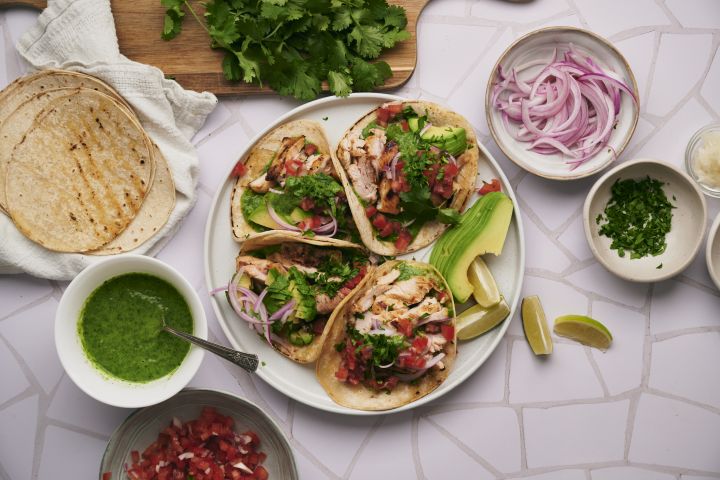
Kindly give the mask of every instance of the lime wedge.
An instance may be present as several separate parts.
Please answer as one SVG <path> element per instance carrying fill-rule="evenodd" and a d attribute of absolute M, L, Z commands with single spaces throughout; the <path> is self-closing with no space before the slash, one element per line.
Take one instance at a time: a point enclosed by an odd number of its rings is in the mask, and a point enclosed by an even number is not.
<path fill-rule="evenodd" d="M 613 339 L 609 330 L 601 323 L 589 317 L 580 315 L 567 315 L 556 318 L 554 326 L 554 331 L 557 335 L 569 338 L 591 347 L 597 348 L 604 351 L 608 349 Z"/>
<path fill-rule="evenodd" d="M 482 306 L 488 308 L 499 303 L 501 298 L 500 294 L 493 276 L 486 264 L 479 255 L 470 265 L 468 272 L 468 277 L 473 289 L 473 295 L 477 303 Z"/>
<path fill-rule="evenodd" d="M 495 327 L 508 317 L 510 309 L 504 298 L 501 297 L 499 302 L 495 305 L 489 308 L 484 307 L 481 305 L 474 305 L 457 316 L 456 322 L 457 338 L 460 340 L 468 340 L 474 338 L 487 332 Z"/>
<path fill-rule="evenodd" d="M 544 355 L 551 354 L 553 350 L 553 344 L 543 308 L 540 301 L 539 297 L 535 295 L 524 298 L 522 304 L 522 316 L 523 326 L 526 338 L 531 348 L 535 355 Z"/>

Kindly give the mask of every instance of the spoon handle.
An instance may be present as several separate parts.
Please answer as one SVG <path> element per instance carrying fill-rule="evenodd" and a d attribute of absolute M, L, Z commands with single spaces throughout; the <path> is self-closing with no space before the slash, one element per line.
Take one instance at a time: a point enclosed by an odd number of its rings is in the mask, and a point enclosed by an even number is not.
<path fill-rule="evenodd" d="M 242 368 L 250 373 L 254 373 L 258 368 L 259 360 L 257 355 L 241 352 L 207 341 L 184 332 L 176 330 L 166 325 L 162 329 L 171 334 L 182 338 L 204 349 L 209 351 Z"/>

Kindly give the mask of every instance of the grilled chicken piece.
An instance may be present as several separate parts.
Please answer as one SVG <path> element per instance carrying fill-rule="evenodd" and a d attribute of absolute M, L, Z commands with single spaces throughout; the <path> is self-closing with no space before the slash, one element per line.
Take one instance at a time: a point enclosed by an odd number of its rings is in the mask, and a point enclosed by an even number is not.
<path fill-rule="evenodd" d="M 286 257 L 279 252 L 275 252 L 267 256 L 267 259 L 271 261 L 281 265 L 289 270 L 290 267 L 294 267 L 298 270 L 303 273 L 317 273 L 317 269 L 313 267 L 304 266 L 302 262 L 298 262 L 292 259 Z"/>
<path fill-rule="evenodd" d="M 266 173 L 263 173 L 262 175 L 251 182 L 248 185 L 250 189 L 257 193 L 267 193 L 271 186 L 271 182 L 267 178 Z"/>
<path fill-rule="evenodd" d="M 342 300 L 346 296 L 338 292 L 335 296 L 331 298 L 326 294 L 321 294 L 316 296 L 316 308 L 318 314 L 328 314 L 332 312 Z"/>
<path fill-rule="evenodd" d="M 380 198 L 377 207 L 378 211 L 389 214 L 399 214 L 400 212 L 399 204 L 400 198 L 396 192 L 392 190 L 391 186 L 392 182 L 388 178 L 383 178 L 380 183 L 379 190 L 379 196 Z"/>
<path fill-rule="evenodd" d="M 378 279 L 377 284 L 378 285 L 389 285 L 393 283 L 399 276 L 401 272 L 397 269 L 392 269 L 390 272 L 384 275 Z"/>
<path fill-rule="evenodd" d="M 238 256 L 236 260 L 236 268 L 238 269 L 244 266 L 244 272 L 252 278 L 260 281 L 264 283 L 267 282 L 267 277 L 269 270 L 274 269 L 278 270 L 278 272 L 283 274 L 287 272 L 284 266 L 278 263 L 266 259 L 262 259 L 250 256 Z"/>
<path fill-rule="evenodd" d="M 286 163 L 293 160 L 300 160 L 302 163 L 307 158 L 303 151 L 305 140 L 304 136 L 288 137 L 283 138 L 280 148 L 271 163 L 265 175 L 266 180 L 280 184 L 284 184 L 284 179 L 287 174 Z"/>
<path fill-rule="evenodd" d="M 366 312 L 363 317 L 355 320 L 354 328 L 362 334 L 366 333 L 373 329 L 373 320 L 378 318 L 370 312 Z"/>
<path fill-rule="evenodd" d="M 351 164 L 348 169 L 348 174 L 356 191 L 360 198 L 369 203 L 375 203 L 377 199 L 377 186 L 375 182 L 376 177 L 374 169 L 368 160 L 364 157 L 357 163 Z"/>
<path fill-rule="evenodd" d="M 367 153 L 370 157 L 375 159 L 381 156 L 385 150 L 386 138 L 385 131 L 378 129 L 372 129 L 372 135 L 368 136 L 364 141 L 364 146 Z"/>
<path fill-rule="evenodd" d="M 376 303 L 381 302 L 387 305 L 393 305 L 399 302 L 409 305 L 413 305 L 419 303 L 429 292 L 433 287 L 433 282 L 427 278 L 422 276 L 415 276 L 415 277 L 395 283 L 390 289 L 376 299 Z"/>
<path fill-rule="evenodd" d="M 364 294 L 361 297 L 357 299 L 353 305 L 352 310 L 355 313 L 360 313 L 368 311 L 372 306 L 374 297 L 372 288 L 366 290 Z"/>
<path fill-rule="evenodd" d="M 386 145 L 382 155 L 373 160 L 373 165 L 377 172 L 382 172 L 386 167 L 390 165 L 393 159 L 399 152 L 399 148 L 396 143 L 391 141 Z"/>
<path fill-rule="evenodd" d="M 313 174 L 324 173 L 335 178 L 337 178 L 336 174 L 334 170 L 329 156 L 316 154 L 308 158 L 302 168 L 303 172 L 309 174 Z"/>
<path fill-rule="evenodd" d="M 429 344 L 429 352 L 432 353 L 442 351 L 444 346 L 447 342 L 446 338 L 441 334 L 428 334 L 427 336 L 430 341 Z"/>
<path fill-rule="evenodd" d="M 432 316 L 444 311 L 444 315 L 436 318 L 445 318 L 448 312 L 438 301 L 435 297 L 425 297 L 419 305 L 407 311 L 407 315 L 414 319 L 419 318 L 424 315 Z"/>

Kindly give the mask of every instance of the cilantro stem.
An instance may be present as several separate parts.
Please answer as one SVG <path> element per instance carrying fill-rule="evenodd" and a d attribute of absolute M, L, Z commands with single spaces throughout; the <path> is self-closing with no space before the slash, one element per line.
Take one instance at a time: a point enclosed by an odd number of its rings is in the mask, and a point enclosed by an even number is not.
<path fill-rule="evenodd" d="M 183 0 L 185 5 L 186 5 L 192 15 L 196 20 L 208 34 L 210 34 L 209 30 L 203 22 L 198 16 L 190 4 L 191 3 L 187 0 Z"/>

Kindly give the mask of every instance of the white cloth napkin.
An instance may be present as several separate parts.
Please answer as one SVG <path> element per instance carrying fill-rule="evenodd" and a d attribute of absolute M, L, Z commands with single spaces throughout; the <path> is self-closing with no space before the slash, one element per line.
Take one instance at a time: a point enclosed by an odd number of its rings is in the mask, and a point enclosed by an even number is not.
<path fill-rule="evenodd" d="M 48 6 L 39 17 L 37 24 L 21 37 L 17 46 L 19 53 L 36 69 L 59 68 L 83 72 L 102 79 L 118 91 L 135 110 L 142 124 L 151 138 L 159 147 L 168 162 L 174 178 L 176 190 L 176 205 L 167 223 L 160 232 L 131 253 L 155 255 L 177 229 L 181 221 L 195 204 L 198 172 L 198 157 L 190 141 L 217 103 L 216 96 L 207 92 L 199 93 L 185 90 L 174 81 L 165 79 L 162 70 L 132 61 L 120 54 L 109 0 L 48 0 Z M 19 233 L 7 216 L 0 214 L 0 273 L 13 273 L 26 272 L 35 276 L 58 280 L 69 280 L 91 263 L 99 261 L 104 257 L 52 252 L 32 242 Z"/>

